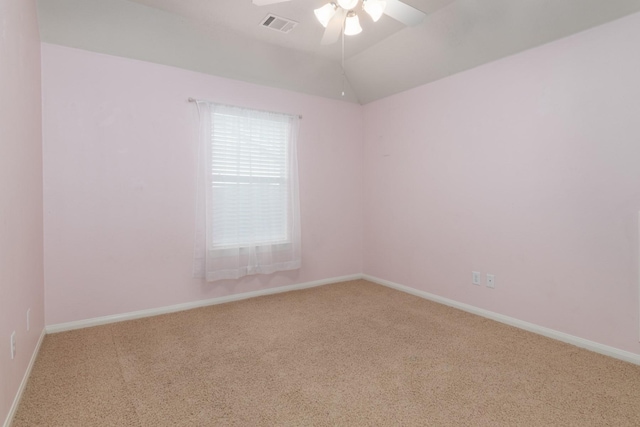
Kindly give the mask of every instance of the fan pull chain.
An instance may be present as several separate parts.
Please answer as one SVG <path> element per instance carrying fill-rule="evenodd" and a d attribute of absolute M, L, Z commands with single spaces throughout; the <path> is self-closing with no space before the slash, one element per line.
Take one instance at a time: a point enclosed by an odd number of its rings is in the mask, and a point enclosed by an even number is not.
<path fill-rule="evenodd" d="M 344 65 L 345 61 L 344 56 L 345 58 L 345 33 L 344 35 L 345 27 L 345 22 L 343 22 L 342 37 L 341 43 L 342 45 L 342 94 L 341 94 L 343 98 L 345 96 L 346 78 L 346 74 Z"/>

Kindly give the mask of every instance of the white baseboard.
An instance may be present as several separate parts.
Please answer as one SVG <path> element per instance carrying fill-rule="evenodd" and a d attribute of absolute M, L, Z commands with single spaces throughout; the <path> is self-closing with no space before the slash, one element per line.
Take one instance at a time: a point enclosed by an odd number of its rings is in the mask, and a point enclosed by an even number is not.
<path fill-rule="evenodd" d="M 3 426 L 8 427 L 10 426 L 17 410 L 31 373 L 33 367 L 38 355 L 41 345 L 46 334 L 44 327 L 40 336 L 29 363 L 13 402 Z"/>
<path fill-rule="evenodd" d="M 46 333 L 56 333 L 95 326 L 148 317 L 203 307 L 268 295 L 298 290 L 346 281 L 362 279 L 362 274 L 350 275 L 279 287 L 209 299 L 139 311 L 107 316 L 51 325 L 46 326 Z"/>
<path fill-rule="evenodd" d="M 497 313 L 389 281 L 365 274 L 354 274 L 298 284 L 238 294 L 158 308 L 58 324 L 46 326 L 46 333 L 54 333 L 124 321 L 170 313 L 268 295 L 320 286 L 339 282 L 362 279 L 455 308 L 538 334 L 621 360 L 640 365 L 640 355 L 561 332 Z"/>
<path fill-rule="evenodd" d="M 429 300 L 449 306 L 506 324 L 535 333 L 592 351 L 618 359 L 638 365 L 640 365 L 640 355 L 561 332 L 524 321 L 470 305 L 442 297 L 382 279 L 364 274 L 362 278 L 369 281 L 398 290 Z"/>

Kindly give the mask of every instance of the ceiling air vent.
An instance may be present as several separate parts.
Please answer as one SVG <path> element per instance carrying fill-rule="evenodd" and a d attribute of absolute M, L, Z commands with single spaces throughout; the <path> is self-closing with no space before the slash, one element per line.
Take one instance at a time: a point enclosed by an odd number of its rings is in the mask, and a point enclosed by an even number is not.
<path fill-rule="evenodd" d="M 261 25 L 268 28 L 281 32 L 285 33 L 289 33 L 298 23 L 294 21 L 284 18 L 269 14 L 265 18 L 262 22 Z"/>

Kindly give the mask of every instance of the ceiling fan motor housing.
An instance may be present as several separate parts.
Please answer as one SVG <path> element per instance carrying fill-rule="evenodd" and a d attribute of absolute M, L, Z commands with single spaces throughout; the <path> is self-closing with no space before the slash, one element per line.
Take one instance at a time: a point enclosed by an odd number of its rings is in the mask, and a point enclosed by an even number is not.
<path fill-rule="evenodd" d="M 356 7 L 359 1 L 360 0 L 337 0 L 339 6 L 343 8 L 343 9 L 350 10 Z"/>

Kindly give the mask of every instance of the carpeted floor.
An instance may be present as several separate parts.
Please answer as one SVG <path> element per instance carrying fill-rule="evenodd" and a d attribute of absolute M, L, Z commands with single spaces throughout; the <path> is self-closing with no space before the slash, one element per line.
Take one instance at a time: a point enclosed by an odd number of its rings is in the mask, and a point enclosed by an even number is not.
<path fill-rule="evenodd" d="M 629 364 L 364 281 L 355 281 L 46 336 L 13 426 L 311 426 L 459 426 L 640 426 L 640 366 Z"/>

